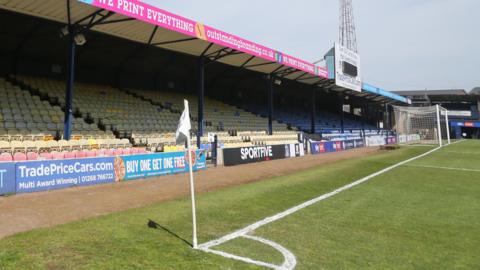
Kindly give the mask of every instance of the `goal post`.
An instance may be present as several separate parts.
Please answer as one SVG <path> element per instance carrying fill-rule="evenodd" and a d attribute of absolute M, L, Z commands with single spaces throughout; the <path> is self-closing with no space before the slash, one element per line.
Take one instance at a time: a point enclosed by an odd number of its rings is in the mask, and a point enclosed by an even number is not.
<path fill-rule="evenodd" d="M 451 143 L 450 132 L 449 115 L 448 110 L 445 110 L 445 120 L 446 128 L 447 140 L 447 144 L 450 144 Z"/>
<path fill-rule="evenodd" d="M 394 122 L 393 129 L 397 135 L 397 141 L 401 144 L 410 144 L 414 143 L 423 144 L 432 144 L 441 146 L 450 144 L 450 133 L 448 112 L 449 111 L 439 105 L 424 107 L 409 107 L 393 106 L 394 116 Z"/>

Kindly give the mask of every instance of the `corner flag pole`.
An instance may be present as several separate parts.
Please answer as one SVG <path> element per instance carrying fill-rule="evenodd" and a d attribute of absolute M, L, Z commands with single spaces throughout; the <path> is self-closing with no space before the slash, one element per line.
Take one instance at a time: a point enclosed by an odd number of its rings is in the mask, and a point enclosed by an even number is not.
<path fill-rule="evenodd" d="M 192 160 L 191 149 L 190 132 L 188 132 L 187 137 L 187 146 L 189 170 L 190 180 L 191 202 L 192 206 L 192 210 L 193 232 L 193 249 L 197 249 L 198 244 L 197 243 L 197 238 L 196 217 L 196 212 L 195 193 L 194 182 L 193 173 Z M 188 110 L 188 103 L 189 102 L 185 101 L 185 109 Z"/>

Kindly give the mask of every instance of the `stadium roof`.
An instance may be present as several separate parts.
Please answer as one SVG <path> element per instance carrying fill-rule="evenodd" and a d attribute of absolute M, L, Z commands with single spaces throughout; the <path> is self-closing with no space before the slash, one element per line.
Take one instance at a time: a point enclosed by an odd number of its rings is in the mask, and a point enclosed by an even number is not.
<path fill-rule="evenodd" d="M 477 88 L 473 88 L 470 92 L 471 95 L 480 95 L 480 87 L 475 87 Z"/>
<path fill-rule="evenodd" d="M 444 90 L 418 90 L 398 91 L 392 91 L 392 94 L 393 93 L 404 96 L 418 96 L 422 95 L 435 96 L 456 95 L 457 96 L 468 95 L 468 93 L 463 89 L 446 89 Z"/>
<path fill-rule="evenodd" d="M 374 102 L 399 102 L 408 103 L 408 99 L 379 88 L 371 87 L 361 93 L 352 91 L 336 86 L 334 80 L 329 80 L 327 69 L 297 58 L 203 24 L 135 0 L 69 0 L 65 1 L 51 0 L 0 0 L 0 8 L 66 24 L 81 30 L 91 30 L 184 54 L 196 56 L 202 56 L 214 61 L 266 74 L 274 74 L 278 77 L 318 86 L 337 91 L 342 91 L 360 97 L 368 96 Z"/>
<path fill-rule="evenodd" d="M 477 102 L 477 97 L 473 92 L 468 93 L 466 90 L 460 89 L 447 89 L 445 90 L 421 90 L 399 91 L 395 91 L 394 93 L 410 98 L 416 102 L 420 101 L 425 102 L 428 100 L 432 101 L 451 102 Z"/>

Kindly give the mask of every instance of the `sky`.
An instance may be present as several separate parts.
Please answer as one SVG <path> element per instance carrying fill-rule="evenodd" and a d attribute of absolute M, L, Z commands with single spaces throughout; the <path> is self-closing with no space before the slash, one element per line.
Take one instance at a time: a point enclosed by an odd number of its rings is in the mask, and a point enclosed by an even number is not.
<path fill-rule="evenodd" d="M 363 81 L 388 90 L 451 89 L 465 89 L 469 92 L 472 88 L 480 86 L 480 20 L 477 16 L 480 9 L 480 0 L 353 0 L 354 12 L 356 23 L 358 49 L 361 57 Z M 338 39 L 339 11 L 339 0 L 227 0 L 203 0 L 199 1 L 175 0 L 143 0 L 146 2 L 168 11 L 200 22 L 305 60 L 313 62 L 322 58 Z"/>

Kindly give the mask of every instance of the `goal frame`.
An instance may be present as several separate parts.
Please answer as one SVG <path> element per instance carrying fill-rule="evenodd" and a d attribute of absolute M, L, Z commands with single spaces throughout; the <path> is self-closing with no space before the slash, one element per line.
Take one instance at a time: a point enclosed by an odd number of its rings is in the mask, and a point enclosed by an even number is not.
<path fill-rule="evenodd" d="M 397 135 L 397 142 L 400 144 L 407 144 L 416 142 L 430 144 L 438 144 L 440 147 L 451 144 L 449 120 L 449 111 L 437 104 L 433 106 L 417 107 L 408 106 L 408 107 L 392 106 L 394 113 L 394 124 L 393 126 Z M 430 137 L 431 139 L 425 138 Z"/>

